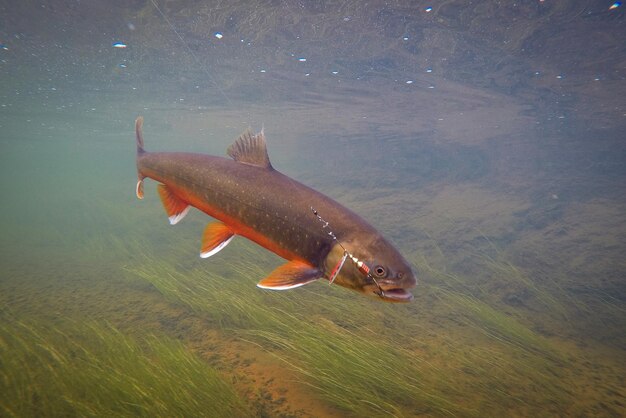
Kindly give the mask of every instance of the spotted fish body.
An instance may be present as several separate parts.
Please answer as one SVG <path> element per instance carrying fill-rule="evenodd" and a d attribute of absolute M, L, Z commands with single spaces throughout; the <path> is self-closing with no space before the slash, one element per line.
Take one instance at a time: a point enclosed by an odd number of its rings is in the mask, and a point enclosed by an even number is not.
<path fill-rule="evenodd" d="M 288 261 L 258 283 L 259 287 L 280 290 L 298 287 L 322 278 L 329 280 L 332 274 L 333 283 L 390 301 L 406 302 L 412 300 L 412 294 L 406 290 L 415 286 L 415 278 L 408 264 L 389 242 L 378 232 L 358 215 L 326 196 L 284 175 L 273 168 L 268 156 L 263 132 L 255 135 L 246 130 L 227 150 L 231 159 L 207 155 L 187 153 L 149 153 L 144 150 L 142 131 L 143 118 L 136 120 L 138 182 L 136 191 L 139 198 L 143 198 L 143 180 L 147 177 L 159 182 L 158 191 L 171 223 L 178 223 L 192 206 L 217 220 L 206 227 L 202 240 L 201 257 L 209 257 L 224 248 L 235 235 L 246 237 Z M 332 228 L 332 233 L 312 211 L 312 206 Z M 340 265 L 348 252 L 351 260 Z"/>

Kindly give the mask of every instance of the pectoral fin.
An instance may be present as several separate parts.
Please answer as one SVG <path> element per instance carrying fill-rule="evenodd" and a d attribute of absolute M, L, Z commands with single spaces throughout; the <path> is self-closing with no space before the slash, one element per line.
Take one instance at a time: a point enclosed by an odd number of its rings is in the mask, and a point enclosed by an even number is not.
<path fill-rule="evenodd" d="M 283 290 L 295 288 L 312 282 L 322 277 L 323 275 L 318 269 L 308 264 L 298 261 L 292 261 L 277 268 L 266 278 L 260 281 L 257 286 L 261 288 L 276 290 Z"/>
<path fill-rule="evenodd" d="M 207 258 L 215 254 L 225 247 L 230 242 L 234 236 L 233 231 L 226 225 L 220 222 L 212 222 L 206 226 L 203 236 L 202 241 L 201 254 L 199 255 L 203 258 Z"/>
<path fill-rule="evenodd" d="M 168 216 L 171 226 L 176 224 L 185 217 L 189 210 L 189 204 L 176 196 L 171 191 L 165 184 L 159 184 L 157 187 L 159 195 Z"/>

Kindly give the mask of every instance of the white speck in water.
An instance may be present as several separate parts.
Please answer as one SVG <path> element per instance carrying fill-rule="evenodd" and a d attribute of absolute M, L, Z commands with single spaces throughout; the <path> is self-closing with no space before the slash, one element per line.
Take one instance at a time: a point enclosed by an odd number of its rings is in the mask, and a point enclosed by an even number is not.
<path fill-rule="evenodd" d="M 432 73 L 433 72 L 432 68 L 428 67 L 425 71 L 428 73 Z"/>
<path fill-rule="evenodd" d="M 412 80 L 408 80 L 407 79 L 406 84 L 413 84 L 414 81 Z"/>
<path fill-rule="evenodd" d="M 404 41 L 408 41 L 409 39 L 409 37 L 408 36 L 404 36 L 403 39 Z"/>
<path fill-rule="evenodd" d="M 427 13 L 432 11 L 433 9 L 433 8 L 429 6 L 430 7 L 427 7 L 424 9 Z"/>
<path fill-rule="evenodd" d="M 297 59 L 299 60 L 297 61 L 302 62 L 306 62 L 307 60 L 307 59 L 302 57 Z"/>
<path fill-rule="evenodd" d="M 214 34 L 215 38 L 220 39 L 221 39 L 223 38 L 223 34 L 221 32 L 217 32 Z"/>
<path fill-rule="evenodd" d="M 332 71 L 333 76 L 334 75 L 337 75 L 338 73 L 338 71 Z"/>

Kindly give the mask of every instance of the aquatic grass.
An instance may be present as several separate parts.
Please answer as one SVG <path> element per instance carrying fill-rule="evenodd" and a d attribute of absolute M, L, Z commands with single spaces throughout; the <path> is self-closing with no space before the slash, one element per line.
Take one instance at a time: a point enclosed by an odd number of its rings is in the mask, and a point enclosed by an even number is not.
<path fill-rule="evenodd" d="M 149 336 L 139 339 L 130 338 L 110 325 L 69 321 L 43 322 L 39 320 L 18 320 L 3 312 L 0 328 L 0 415 L 20 417 L 29 416 L 253 416 L 231 386 L 223 380 L 217 372 L 190 353 L 179 342 L 160 336 Z"/>
<path fill-rule="evenodd" d="M 171 303 L 189 309 L 191 316 L 270 353 L 296 372 L 296 384 L 310 388 L 312 398 L 340 409 L 346 416 L 380 416 L 447 415 L 480 416 L 516 410 L 532 414 L 554 408 L 566 409 L 572 397 L 560 381 L 558 367 L 564 355 L 530 328 L 518 309 L 499 306 L 487 289 L 475 286 L 471 279 L 433 265 L 427 271 L 417 256 L 412 259 L 421 272 L 428 271 L 432 279 L 416 288 L 417 302 L 411 305 L 391 305 L 368 299 L 342 288 L 319 283 L 289 292 L 274 292 L 257 289 L 255 284 L 282 261 L 244 240 L 236 240 L 215 259 L 201 260 L 197 255 L 199 234 L 189 235 L 199 222 L 192 217 L 174 231 L 167 227 L 134 236 L 107 234 L 82 240 L 84 246 L 73 254 L 82 263 L 115 263 L 115 269 L 125 271 L 129 282 L 139 279 L 151 284 Z M 138 399 L 146 389 L 139 385 L 135 389 Z M 162 401 L 165 409 L 173 401 L 169 398 Z M 111 252 L 114 256 L 99 257 L 102 251 Z M 65 351 L 57 349 L 51 359 Z M 114 397 L 127 400 L 122 393 Z"/>
<path fill-rule="evenodd" d="M 253 337 L 267 350 L 270 346 L 274 354 L 303 376 L 303 382 L 315 389 L 318 394 L 335 406 L 356 416 L 386 415 L 397 416 L 410 415 L 416 411 L 434 413 L 438 415 L 454 415 L 460 413 L 459 407 L 439 391 L 437 385 L 432 385 L 432 376 L 425 376 L 429 371 L 420 365 L 421 359 L 412 353 L 371 335 L 366 337 L 337 326 L 331 320 L 319 319 L 313 324 L 299 320 L 295 323 L 288 324 L 282 319 L 280 329 L 246 330 L 240 331 L 240 335 Z M 447 396 L 454 398 L 459 396 L 459 391 L 452 396 L 449 390 Z M 276 320 L 284 316 L 279 312 Z M 472 411 L 464 410 L 466 415 Z"/>
<path fill-rule="evenodd" d="M 502 306 L 493 301 L 493 293 L 485 289 L 480 285 L 470 284 L 468 279 L 454 273 L 437 270 L 422 262 L 420 269 L 427 272 L 434 281 L 430 288 L 431 294 L 451 312 L 457 312 L 455 320 L 468 325 L 500 343 L 514 346 L 529 353 L 541 356 L 547 356 L 553 361 L 558 363 L 562 361 L 562 357 L 548 339 L 534 331 L 532 327 L 532 321 L 522 315 L 525 310 L 516 309 L 510 306 Z M 508 283 L 509 287 L 526 288 L 533 290 L 548 307 L 561 308 L 560 303 L 553 298 L 547 290 L 538 288 L 517 268 L 509 262 L 497 260 L 483 253 L 476 257 L 483 261 L 486 276 L 493 275 L 499 286 Z M 566 318 L 564 311 L 560 310 L 556 314 L 562 319 Z"/>
<path fill-rule="evenodd" d="M 560 320 L 567 320 L 567 310 L 564 306 L 561 300 L 569 300 L 565 292 L 552 281 L 545 281 L 540 284 L 533 280 L 519 268 L 504 258 L 493 244 L 490 243 L 497 252 L 497 258 L 486 254 L 475 254 L 476 257 L 489 273 L 496 277 L 499 283 L 512 285 L 530 291 L 532 295 L 536 297 L 539 303 L 545 311 L 549 311 Z"/>
<path fill-rule="evenodd" d="M 457 274 L 440 271 L 425 266 L 422 270 L 427 271 L 431 277 L 438 281 L 431 288 L 432 294 L 452 312 L 461 312 L 465 314 L 456 316 L 466 323 L 471 323 L 478 329 L 482 330 L 495 339 L 509 343 L 530 352 L 540 352 L 544 354 L 555 353 L 548 341 L 515 318 L 511 313 L 511 307 L 506 311 L 494 307 L 493 302 L 487 293 L 479 287 L 469 285 L 466 280 Z M 522 275 L 515 267 L 507 264 L 502 264 L 492 261 L 491 268 L 509 272 L 509 267 L 514 274 Z M 508 280 L 515 280 L 517 276 L 509 276 Z"/>
<path fill-rule="evenodd" d="M 380 304 L 338 287 L 316 284 L 289 292 L 261 291 L 254 285 L 282 261 L 244 240 L 236 240 L 215 259 L 203 260 L 197 257 L 200 232 L 205 220 L 190 214 L 185 223 L 170 229 L 155 197 L 153 207 L 125 214 L 130 208 L 121 208 L 95 200 L 91 203 L 113 214 L 105 220 L 109 227 L 106 233 L 71 239 L 62 245 L 72 246 L 77 263 L 94 264 L 113 262 L 127 273 L 129 281 L 139 278 L 151 284 L 172 303 L 189 307 L 204 322 L 263 349 L 280 359 L 297 374 L 298 384 L 311 388 L 311 396 L 336 407 L 348 415 L 482 415 L 489 411 L 524 410 L 531 414 L 549 406 L 549 396 L 557 406 L 565 407 L 570 396 L 559 380 L 559 365 L 563 364 L 564 355 L 528 325 L 534 319 L 525 317 L 526 309 L 503 305 L 486 278 L 492 278 L 494 286 L 528 288 L 527 278 L 499 253 L 487 256 L 479 251 L 473 257 L 484 269 L 479 279 L 455 273 L 446 251 L 435 244 L 436 258 L 425 259 L 416 254 L 411 258 L 420 273 L 430 275 L 429 280 L 417 288 L 418 301 L 410 306 Z M 163 228 L 150 228 L 131 237 L 123 231 L 144 224 L 161 223 Z M 83 215 L 83 225 L 95 222 L 91 215 Z"/>
<path fill-rule="evenodd" d="M 353 416 L 455 415 L 480 416 L 488 411 L 527 410 L 529 414 L 539 411 L 547 400 L 541 397 L 548 394 L 557 405 L 566 405 L 568 395 L 559 380 L 559 367 L 564 356 L 546 340 L 515 319 L 475 297 L 448 287 L 428 286 L 419 290 L 438 301 L 437 311 L 426 315 L 419 307 L 383 304 L 340 288 L 316 284 L 290 292 L 275 292 L 259 290 L 253 285 L 272 269 L 263 262 L 256 264 L 248 260 L 264 260 L 259 251 L 244 243 L 236 248 L 238 255 L 232 263 L 214 262 L 210 269 L 194 267 L 179 272 L 171 262 L 147 258 L 128 268 L 129 272 L 150 282 L 171 301 L 191 307 L 197 314 L 212 320 L 225 331 L 262 348 L 283 361 L 300 376 L 299 382 L 311 388 L 316 396 Z M 445 323 L 442 329 L 451 335 L 437 335 L 437 323 Z M 454 277 L 454 281 L 463 282 L 462 278 Z M 447 278 L 449 273 L 438 272 Z"/>
<path fill-rule="evenodd" d="M 465 314 L 460 319 L 463 323 L 471 325 L 493 339 L 505 344 L 512 345 L 531 354 L 536 354 L 549 357 L 555 361 L 559 361 L 561 357 L 546 339 L 531 330 L 513 317 L 495 309 L 484 302 L 474 297 L 438 288 L 436 292 L 441 302 L 449 306 L 450 310 L 462 310 Z"/>
<path fill-rule="evenodd" d="M 241 264 L 229 265 L 237 279 L 221 277 L 217 274 L 192 270 L 184 273 L 175 272 L 167 263 L 154 262 L 129 270 L 149 281 L 167 297 L 184 303 L 200 313 L 207 314 L 229 332 L 234 332 L 243 339 L 257 344 L 283 360 L 302 375 L 302 382 L 314 388 L 317 394 L 335 406 L 358 416 L 376 414 L 404 415 L 407 409 L 426 408 L 446 414 L 457 408 L 452 403 L 438 396 L 427 385 L 428 379 L 420 381 L 419 360 L 414 354 L 397 347 L 374 330 L 361 326 L 369 322 L 366 314 L 367 306 L 353 312 L 358 303 L 349 302 L 343 297 L 330 296 L 304 289 L 305 297 L 260 290 L 247 277 L 260 278 L 264 274 L 260 268 Z M 324 315 L 317 313 L 310 317 L 306 312 L 325 311 Z M 360 320 L 353 321 L 354 315 L 366 315 Z M 339 325 L 324 316 L 338 318 Z"/>
<path fill-rule="evenodd" d="M 474 221 L 470 224 L 460 228 L 464 223 L 436 212 L 424 223 L 433 233 L 425 233 L 424 254 L 415 254 L 413 260 L 419 271 L 426 275 L 431 286 L 470 296 L 483 302 L 499 312 L 513 317 L 533 332 L 545 336 L 554 336 L 582 341 L 601 330 L 610 328 L 614 339 L 621 322 L 615 320 L 622 317 L 619 306 L 600 296 L 597 290 L 587 293 L 579 292 L 583 285 L 572 286 L 571 272 L 565 260 L 554 259 L 555 265 L 546 264 L 541 257 L 534 257 L 541 262 L 536 265 L 522 267 L 513 261 L 521 253 L 540 251 L 536 239 L 545 239 L 545 233 L 538 237 L 516 237 L 526 244 L 525 248 L 508 244 L 502 249 L 497 243 L 504 241 L 497 231 L 497 222 L 484 224 L 487 228 L 491 225 L 491 235 L 478 226 L 481 222 Z M 449 240 L 449 231 L 458 231 L 461 251 L 457 251 L 459 245 L 444 247 Z M 598 343 L 600 338 L 594 338 Z"/>
<path fill-rule="evenodd" d="M 480 271 L 480 277 L 471 277 L 446 268 L 445 263 L 440 267 L 435 267 L 424 257 L 419 254 L 415 261 L 416 266 L 431 278 L 433 288 L 448 292 L 473 303 L 462 305 L 476 308 L 478 303 L 482 303 L 485 309 L 489 308 L 493 312 L 488 316 L 493 319 L 498 316 L 514 316 L 520 321 L 523 317 L 524 326 L 519 321 L 515 327 L 500 326 L 504 333 L 519 331 L 521 327 L 527 327 L 525 334 L 529 336 L 536 333 L 530 330 L 531 327 L 546 328 L 551 320 L 559 329 L 563 329 L 562 324 L 570 322 L 571 309 L 567 309 L 576 302 L 552 280 L 543 280 L 539 284 L 537 278 L 531 278 L 528 273 L 513 264 L 499 248 L 477 227 L 478 237 L 487 243 L 488 248 L 482 251 L 468 250 L 473 268 Z M 440 261 L 446 259 L 445 253 L 434 240 L 433 245 Z M 540 312 L 544 315 L 539 323 L 536 312 Z M 476 314 L 486 310 L 473 309 Z M 569 302 L 567 308 L 564 301 Z"/>
<path fill-rule="evenodd" d="M 169 235 L 167 248 L 147 239 L 121 243 L 132 255 L 132 263 L 126 265 L 126 271 L 149 282 L 171 302 L 190 307 L 195 313 L 228 333 L 261 348 L 282 361 L 297 373 L 298 384 L 310 387 L 314 398 L 319 398 L 352 416 L 462 415 L 467 416 L 502 415 L 514 410 L 526 415 L 549 411 L 555 414 L 569 409 L 577 392 L 563 384 L 565 379 L 575 379 L 578 374 L 565 366 L 576 354 L 566 351 L 532 328 L 541 324 L 533 311 L 538 305 L 544 310 L 555 307 L 552 318 L 565 318 L 565 311 L 553 289 L 532 279 L 497 250 L 469 252 L 474 269 L 482 269 L 475 278 L 471 272 L 460 273 L 446 251 L 434 243 L 434 259 L 414 254 L 411 260 L 419 272 L 430 277 L 417 288 L 417 302 L 408 306 L 381 304 L 340 288 L 315 284 L 290 292 L 259 291 L 254 285 L 281 261 L 243 240 L 236 240 L 215 259 L 196 261 L 196 242 L 187 235 L 179 239 Z M 502 295 L 512 291 L 530 291 L 532 304 L 517 306 L 507 305 Z M 487 238 L 483 237 L 489 246 L 496 246 Z"/>

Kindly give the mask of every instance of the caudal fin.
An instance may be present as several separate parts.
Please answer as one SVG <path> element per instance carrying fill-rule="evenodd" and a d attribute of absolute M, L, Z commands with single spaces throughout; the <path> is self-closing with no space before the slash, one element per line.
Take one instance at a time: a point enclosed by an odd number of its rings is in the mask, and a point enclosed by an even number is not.
<path fill-rule="evenodd" d="M 142 131 L 143 121 L 143 116 L 138 116 L 135 122 L 136 133 L 136 137 L 137 157 L 138 157 L 145 152 L 144 148 L 144 144 Z M 143 180 L 144 177 L 141 173 L 138 166 L 137 170 L 138 177 L 138 181 L 136 187 L 136 195 L 138 199 L 143 199 L 144 195 Z"/>
<path fill-rule="evenodd" d="M 145 152 L 144 149 L 144 143 L 142 131 L 143 121 L 143 116 L 138 116 L 135 122 L 136 134 L 137 153 L 139 154 Z"/>

